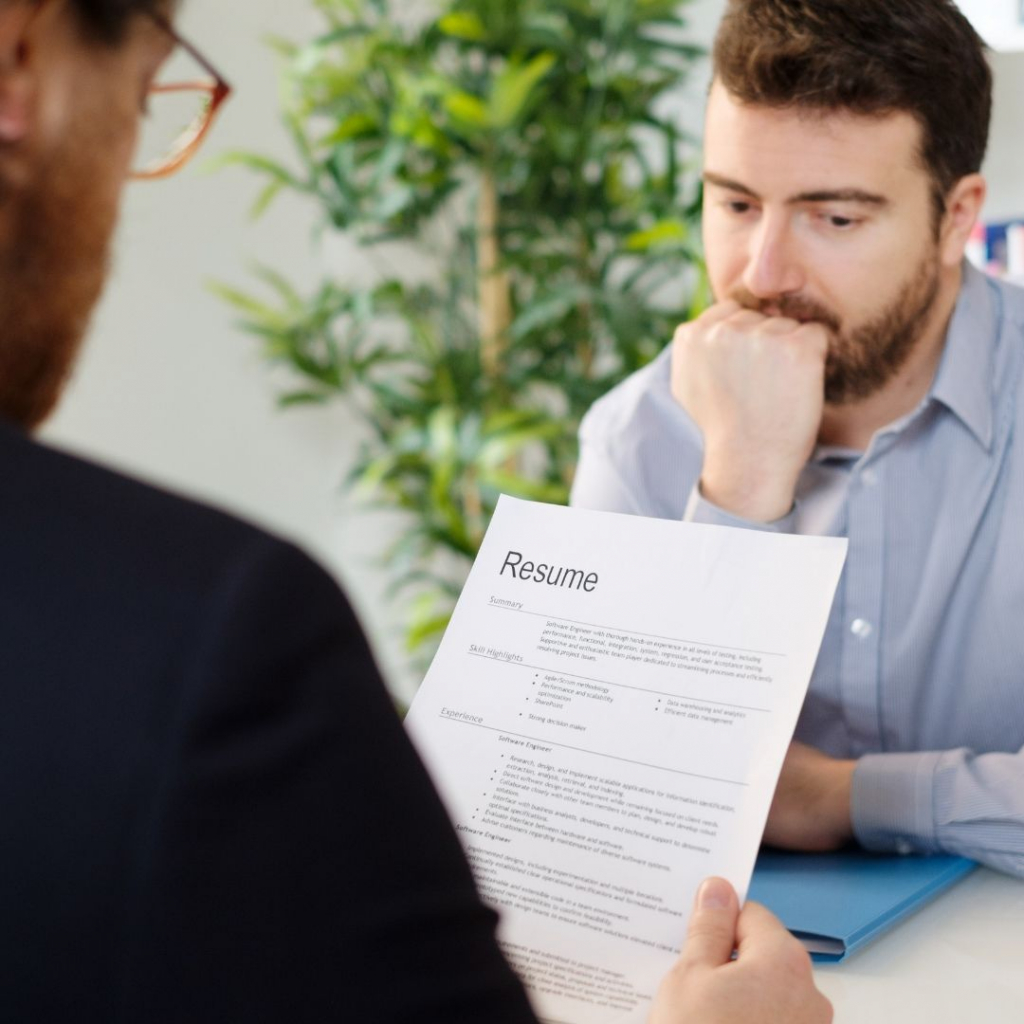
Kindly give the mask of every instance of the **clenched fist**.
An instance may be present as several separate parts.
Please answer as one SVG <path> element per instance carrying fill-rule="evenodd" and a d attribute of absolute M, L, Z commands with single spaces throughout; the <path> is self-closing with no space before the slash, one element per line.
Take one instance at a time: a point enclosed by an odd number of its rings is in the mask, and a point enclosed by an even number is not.
<path fill-rule="evenodd" d="M 790 512 L 798 476 L 813 451 L 824 410 L 824 376 L 830 331 L 821 323 L 766 316 L 729 299 L 712 307 L 696 320 L 683 325 L 675 333 L 672 356 L 672 394 L 702 430 L 705 454 L 700 489 L 707 500 L 738 517 L 767 523 Z"/>

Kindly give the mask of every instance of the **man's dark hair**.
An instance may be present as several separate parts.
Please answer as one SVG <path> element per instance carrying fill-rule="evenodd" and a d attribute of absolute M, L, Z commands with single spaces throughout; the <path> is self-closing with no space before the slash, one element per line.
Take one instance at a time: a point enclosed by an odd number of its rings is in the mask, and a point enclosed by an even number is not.
<path fill-rule="evenodd" d="M 85 28 L 98 40 L 112 44 L 120 41 L 131 17 L 137 14 L 166 11 L 172 6 L 164 0 L 72 0 L 72 6 L 77 12 Z"/>
<path fill-rule="evenodd" d="M 984 43 L 952 0 L 730 0 L 714 46 L 715 77 L 739 102 L 776 107 L 794 107 L 818 111 L 843 110 L 866 115 L 883 115 L 902 111 L 913 115 L 923 128 L 922 161 L 933 177 L 936 211 L 941 218 L 949 191 L 960 178 L 980 170 L 987 146 L 992 102 L 992 78 Z"/>

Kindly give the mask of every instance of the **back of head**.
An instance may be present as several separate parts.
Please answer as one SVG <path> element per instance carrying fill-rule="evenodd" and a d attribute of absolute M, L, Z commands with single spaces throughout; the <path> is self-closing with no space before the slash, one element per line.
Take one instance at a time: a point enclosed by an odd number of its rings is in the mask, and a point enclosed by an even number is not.
<path fill-rule="evenodd" d="M 714 46 L 715 77 L 739 102 L 775 107 L 796 107 L 823 114 L 836 110 L 871 116 L 902 112 L 912 114 L 922 126 L 922 160 L 933 179 L 937 208 L 943 210 L 945 197 L 960 178 L 979 171 L 986 151 L 991 113 L 992 79 L 982 40 L 952 0 L 730 0 Z"/>
<path fill-rule="evenodd" d="M 166 11 L 176 5 L 169 4 L 164 0 L 72 0 L 72 6 L 78 13 L 85 28 L 99 40 L 108 43 L 117 43 L 121 38 L 126 25 L 132 16 L 139 13 Z"/>
<path fill-rule="evenodd" d="M 110 242 L 135 142 L 149 74 L 170 53 L 174 40 L 163 26 L 177 4 L 169 0 L 0 0 L 0 257 L 0 313 L 5 324 L 0 342 L 0 417 L 26 429 L 35 429 L 53 409 L 65 384 L 106 275 Z M 96 60 L 100 49 L 119 58 Z"/>

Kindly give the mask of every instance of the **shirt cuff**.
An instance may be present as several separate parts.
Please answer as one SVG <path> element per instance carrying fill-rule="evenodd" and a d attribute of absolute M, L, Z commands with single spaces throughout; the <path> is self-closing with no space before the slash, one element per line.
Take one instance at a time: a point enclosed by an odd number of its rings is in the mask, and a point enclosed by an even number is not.
<path fill-rule="evenodd" d="M 916 853 L 934 853 L 940 850 L 935 833 L 934 799 L 936 772 L 943 754 L 935 752 L 915 753 L 872 754 L 861 757 L 854 771 L 851 798 L 851 817 L 855 837 L 864 848 L 877 852 Z"/>
<path fill-rule="evenodd" d="M 748 520 L 735 516 L 706 500 L 701 493 L 699 481 L 693 485 L 682 521 L 694 523 L 778 533 L 795 533 L 796 508 L 795 504 L 788 514 L 777 520 L 767 523 Z"/>

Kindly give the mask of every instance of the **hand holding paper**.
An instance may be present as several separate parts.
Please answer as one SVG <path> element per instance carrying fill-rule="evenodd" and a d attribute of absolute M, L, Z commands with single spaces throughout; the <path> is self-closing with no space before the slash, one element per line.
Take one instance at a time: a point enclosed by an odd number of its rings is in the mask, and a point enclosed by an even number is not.
<path fill-rule="evenodd" d="M 566 1024 L 631 1024 L 645 1020 L 658 983 L 677 957 L 696 888 L 707 875 L 721 875 L 744 897 L 776 782 L 814 664 L 845 555 L 845 540 L 758 533 L 533 504 L 504 498 L 499 506 L 434 663 L 406 722 L 444 797 L 485 899 L 501 911 L 502 948 L 529 988 L 541 1017 Z"/>
<path fill-rule="evenodd" d="M 833 1018 L 831 1005 L 814 986 L 808 954 L 773 915 L 756 903 L 748 902 L 741 912 L 735 893 L 725 880 L 710 878 L 700 887 L 691 917 L 686 945 L 680 959 L 661 984 L 648 1024 L 750 1024 L 751 1020 L 792 1024 L 828 1024 Z M 735 961 L 732 957 L 734 946 L 738 940 L 739 948 Z"/>

